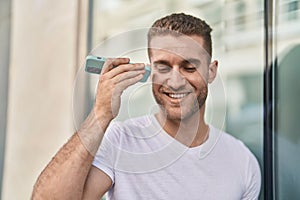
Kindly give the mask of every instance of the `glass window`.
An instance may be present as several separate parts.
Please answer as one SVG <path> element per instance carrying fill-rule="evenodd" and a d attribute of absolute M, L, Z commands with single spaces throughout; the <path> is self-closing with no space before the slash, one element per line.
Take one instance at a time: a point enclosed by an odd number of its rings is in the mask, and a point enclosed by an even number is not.
<path fill-rule="evenodd" d="M 277 44 L 277 64 L 275 78 L 275 98 L 276 105 L 275 110 L 275 169 L 276 191 L 276 199 L 298 199 L 300 195 L 300 176 L 299 172 L 300 164 L 300 139 L 299 128 L 300 108 L 299 104 L 300 98 L 300 81 L 299 77 L 300 71 L 299 65 L 300 61 L 300 31 L 299 27 L 300 19 L 294 16 L 299 16 L 300 11 L 298 6 L 300 1 L 288 1 L 280 0 L 279 3 L 277 33 L 278 31 Z"/>

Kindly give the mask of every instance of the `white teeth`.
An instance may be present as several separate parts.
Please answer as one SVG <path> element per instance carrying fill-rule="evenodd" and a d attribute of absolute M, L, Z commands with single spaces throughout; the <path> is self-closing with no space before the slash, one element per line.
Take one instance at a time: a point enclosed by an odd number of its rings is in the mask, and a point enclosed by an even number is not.
<path fill-rule="evenodd" d="M 182 94 L 170 94 L 168 95 L 172 98 L 179 99 L 184 97 L 188 94 L 184 93 L 180 93 Z"/>

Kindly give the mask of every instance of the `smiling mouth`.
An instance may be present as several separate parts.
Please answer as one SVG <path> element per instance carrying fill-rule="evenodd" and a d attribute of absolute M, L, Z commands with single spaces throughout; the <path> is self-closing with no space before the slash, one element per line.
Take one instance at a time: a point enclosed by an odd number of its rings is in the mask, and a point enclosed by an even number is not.
<path fill-rule="evenodd" d="M 181 99 L 188 95 L 190 93 L 165 93 L 166 95 L 173 99 Z"/>

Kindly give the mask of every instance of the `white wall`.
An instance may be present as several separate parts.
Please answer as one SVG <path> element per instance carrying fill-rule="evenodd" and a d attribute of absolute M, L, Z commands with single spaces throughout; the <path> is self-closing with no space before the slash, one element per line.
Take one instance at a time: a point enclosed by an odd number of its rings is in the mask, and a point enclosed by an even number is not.
<path fill-rule="evenodd" d="M 84 41 L 86 29 L 82 16 L 86 15 L 86 1 L 66 0 L 62 1 L 40 0 L 15 0 L 12 4 L 12 25 L 9 88 L 8 122 L 7 127 L 3 190 L 2 200 L 19 199 L 30 199 L 33 186 L 39 174 L 59 148 L 71 136 L 74 131 L 72 112 L 72 100 L 73 84 L 79 63 L 83 61 L 85 48 Z"/>

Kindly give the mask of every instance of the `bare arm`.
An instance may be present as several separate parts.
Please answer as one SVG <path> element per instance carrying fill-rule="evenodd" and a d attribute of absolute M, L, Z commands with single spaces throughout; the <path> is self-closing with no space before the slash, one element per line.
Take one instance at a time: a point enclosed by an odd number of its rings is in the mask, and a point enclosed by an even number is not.
<path fill-rule="evenodd" d="M 108 60 L 103 69 L 98 84 L 96 101 L 93 109 L 81 127 L 59 151 L 42 172 L 35 185 L 32 195 L 32 199 L 61 199 L 65 200 L 70 199 L 96 199 L 104 194 L 112 184 L 110 178 L 102 171 L 92 166 L 92 162 L 95 154 L 101 142 L 106 129 L 111 121 L 118 113 L 120 105 L 120 97 L 124 89 L 137 82 L 142 79 L 144 73 L 145 73 L 143 64 L 127 64 L 129 59 L 120 58 L 113 60 Z M 119 66 L 120 66 L 112 70 L 113 66 Z"/>
<path fill-rule="evenodd" d="M 32 195 L 32 199 L 81 199 L 83 191 L 85 181 L 90 169 L 93 158 L 81 143 L 79 136 L 76 133 L 61 149 L 42 172 L 35 185 L 34 190 Z"/>

